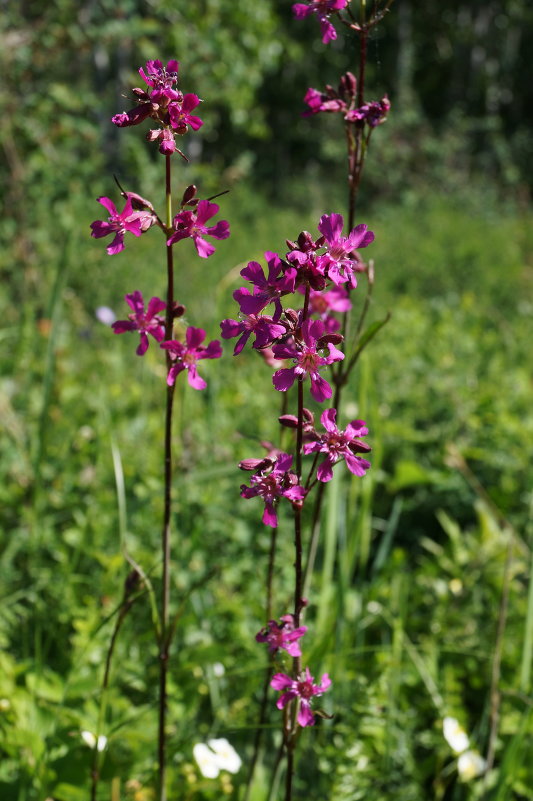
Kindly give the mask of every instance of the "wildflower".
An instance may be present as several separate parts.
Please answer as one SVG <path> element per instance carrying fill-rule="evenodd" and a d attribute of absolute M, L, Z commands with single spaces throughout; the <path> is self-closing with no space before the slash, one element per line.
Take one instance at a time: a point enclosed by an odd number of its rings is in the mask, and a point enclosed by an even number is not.
<path fill-rule="evenodd" d="M 340 328 L 340 322 L 331 316 L 330 312 L 344 313 L 350 310 L 352 305 L 347 292 L 343 287 L 335 287 L 330 290 L 325 292 L 316 291 L 311 289 L 309 295 L 309 313 L 318 316 L 324 323 L 325 329 L 328 333 L 332 333 L 336 331 Z M 298 291 L 303 292 L 306 291 L 301 287 Z"/>
<path fill-rule="evenodd" d="M 336 348 L 332 342 L 327 340 L 335 335 L 324 335 L 325 329 L 324 323 L 320 320 L 311 321 L 307 319 L 301 326 L 301 341 L 295 340 L 294 346 L 286 344 L 274 346 L 273 351 L 276 358 L 292 358 L 295 364 L 293 368 L 283 368 L 275 372 L 273 376 L 273 384 L 278 391 L 285 391 L 289 389 L 297 378 L 301 380 L 309 375 L 311 386 L 311 395 L 319 403 L 330 398 L 332 394 L 331 386 L 318 372 L 319 368 L 344 359 L 344 354 Z M 330 354 L 322 357 L 318 351 L 327 348 Z"/>
<path fill-rule="evenodd" d="M 248 499 L 259 496 L 263 498 L 265 505 L 262 521 L 267 526 L 276 527 L 278 523 L 275 506 L 281 497 L 285 497 L 294 504 L 301 504 L 307 491 L 298 483 L 298 478 L 290 469 L 293 461 L 292 456 L 281 452 L 275 461 L 267 457 L 261 461 L 250 481 L 251 486 L 241 485 L 241 497 Z M 270 469 L 270 473 L 265 473 L 266 469 Z"/>
<path fill-rule="evenodd" d="M 360 420 L 354 420 L 341 432 L 336 425 L 336 409 L 332 408 L 324 411 L 321 416 L 321 421 L 326 431 L 317 441 L 304 444 L 303 449 L 305 454 L 316 452 L 327 454 L 325 459 L 317 469 L 317 478 L 323 482 L 329 482 L 333 476 L 333 466 L 344 457 L 348 468 L 354 475 L 363 476 L 372 464 L 356 454 L 361 453 L 368 453 L 372 448 L 357 438 L 367 434 L 368 430 L 364 421 Z"/>
<path fill-rule="evenodd" d="M 391 104 L 386 94 L 381 101 L 374 101 L 367 103 L 360 107 L 348 111 L 344 119 L 349 122 L 364 120 L 372 129 L 386 121 Z"/>
<path fill-rule="evenodd" d="M 302 116 L 306 117 L 321 112 L 340 112 L 347 113 L 349 106 L 354 102 L 357 86 L 357 82 L 355 76 L 350 72 L 346 72 L 340 79 L 338 90 L 327 84 L 323 93 L 313 88 L 309 88 L 304 97 L 304 101 L 309 107 L 308 111 L 303 112 Z"/>
<path fill-rule="evenodd" d="M 322 42 L 326 44 L 338 37 L 335 29 L 328 18 L 331 13 L 338 11 L 346 7 L 348 0 L 312 0 L 308 4 L 296 3 L 291 7 L 296 18 L 300 19 L 304 18 L 313 13 L 317 14 L 320 23 L 322 35 Z"/>
<path fill-rule="evenodd" d="M 116 316 L 114 311 L 110 307 L 104 306 L 100 306 L 96 308 L 95 313 L 96 318 L 102 323 L 109 326 L 113 324 L 116 320 Z"/>
<path fill-rule="evenodd" d="M 315 696 L 321 696 L 331 685 L 331 681 L 327 673 L 323 674 L 320 684 L 316 685 L 308 667 L 305 671 L 305 679 L 301 680 L 296 680 L 286 674 L 280 673 L 275 674 L 271 680 L 270 685 L 273 689 L 281 691 L 285 690 L 276 703 L 278 709 L 283 709 L 288 703 L 294 699 L 300 699 L 297 719 L 300 726 L 304 727 L 314 725 L 315 721 L 314 715 L 311 710 L 311 699 Z"/>
<path fill-rule="evenodd" d="M 277 322 L 281 316 L 282 310 L 280 299 L 281 296 L 294 292 L 297 270 L 291 267 L 286 269 L 278 254 L 269 251 L 264 253 L 268 268 L 268 276 L 264 275 L 263 269 L 258 262 L 252 261 L 240 272 L 241 276 L 253 284 L 253 295 L 249 289 L 243 287 L 237 290 L 233 294 L 234 299 L 239 303 L 241 312 L 248 315 L 257 314 L 271 302 L 275 304 L 275 312 L 272 319 Z"/>
<path fill-rule="evenodd" d="M 179 67 L 179 62 L 173 59 L 168 61 L 165 68 L 160 60 L 156 59 L 147 61 L 145 69 L 139 67 L 139 73 L 151 90 L 150 96 L 153 101 L 164 105 L 168 105 L 168 101 L 176 100 L 180 98 L 180 93 L 172 87 L 177 83 Z"/>
<path fill-rule="evenodd" d="M 159 152 L 165 155 L 170 155 L 175 152 L 177 152 L 185 159 L 187 158 L 177 146 L 175 137 L 177 136 L 172 129 L 164 126 L 163 128 L 151 129 L 146 133 L 146 140 L 151 142 L 155 141 L 159 141 Z"/>
<path fill-rule="evenodd" d="M 459 757 L 457 763 L 457 767 L 459 778 L 462 782 L 470 781 L 485 772 L 487 767 L 487 762 L 476 750 L 469 750 L 463 752 Z"/>
<path fill-rule="evenodd" d="M 344 222 L 342 215 L 338 214 L 322 215 L 318 227 L 325 238 L 327 250 L 325 254 L 320 257 L 320 265 L 322 270 L 327 272 L 328 277 L 337 285 L 346 282 L 354 289 L 357 284 L 354 273 L 360 270 L 360 261 L 353 252 L 358 248 L 366 247 L 374 241 L 374 233 L 368 230 L 366 224 L 360 224 L 353 229 L 347 237 L 341 236 Z"/>
<path fill-rule="evenodd" d="M 190 112 L 199 105 L 200 101 L 199 97 L 195 94 L 185 94 L 181 102 L 173 102 L 169 107 L 169 115 L 171 124 L 178 134 L 185 134 L 188 130 L 189 125 L 195 132 L 203 125 L 203 121 L 198 117 L 191 114 Z"/>
<path fill-rule="evenodd" d="M 226 319 L 220 323 L 222 338 L 227 339 L 241 335 L 234 348 L 234 355 L 238 355 L 243 349 L 245 345 L 252 333 L 255 335 L 255 341 L 253 347 L 257 349 L 269 346 L 273 341 L 282 336 L 286 333 L 286 329 L 283 325 L 275 323 L 271 317 L 264 315 L 262 316 L 253 314 L 251 315 L 243 315 L 241 320 Z"/>
<path fill-rule="evenodd" d="M 217 738 L 208 740 L 208 745 L 214 752 L 220 769 L 235 774 L 240 770 L 242 764 L 242 760 L 231 744 L 224 738 Z"/>
<path fill-rule="evenodd" d="M 158 342 L 162 342 L 165 335 L 164 320 L 157 314 L 166 308 L 166 303 L 157 297 L 151 298 L 145 313 L 143 297 L 140 291 L 136 291 L 131 294 L 126 295 L 125 299 L 132 311 L 127 320 L 121 320 L 113 323 L 112 327 L 115 334 L 119 334 L 136 330 L 140 332 L 140 343 L 136 351 L 137 355 L 143 356 L 149 346 L 148 333 Z"/>
<path fill-rule="evenodd" d="M 256 636 L 256 642 L 267 642 L 269 645 L 269 653 L 275 653 L 280 649 L 286 650 L 289 655 L 293 657 L 301 657 L 301 650 L 297 640 L 301 638 L 307 631 L 306 625 L 294 629 L 294 619 L 292 615 L 288 614 L 280 617 L 280 624 L 273 620 L 269 621 L 268 625 L 262 629 Z"/>
<path fill-rule="evenodd" d="M 187 377 L 189 385 L 197 390 L 204 389 L 208 384 L 198 375 L 196 363 L 202 359 L 221 358 L 222 350 L 219 340 L 212 340 L 207 347 L 200 346 L 206 336 L 206 332 L 202 329 L 189 326 L 186 332 L 186 343 L 175 340 L 169 340 L 162 342 L 160 347 L 168 351 L 172 362 L 167 378 L 167 384 L 171 387 L 175 382 L 176 378 L 183 370 L 187 370 Z"/>
<path fill-rule="evenodd" d="M 202 743 L 196 743 L 193 748 L 193 754 L 202 775 L 206 778 L 216 778 L 219 774 L 220 770 L 216 756 L 206 744 Z"/>
<path fill-rule="evenodd" d="M 455 753 L 460 753 L 466 751 L 469 747 L 470 743 L 467 733 L 455 718 L 447 716 L 443 720 L 443 734 L 445 739 Z"/>
<path fill-rule="evenodd" d="M 139 213 L 133 210 L 131 197 L 127 199 L 125 206 L 122 212 L 118 212 L 114 203 L 108 197 L 100 197 L 96 200 L 103 205 L 108 211 L 110 215 L 107 222 L 103 221 L 95 221 L 91 223 L 91 227 L 92 231 L 91 236 L 95 238 L 100 238 L 114 233 L 115 237 L 107 249 L 108 255 L 113 255 L 121 252 L 124 248 L 124 236 L 125 232 L 131 232 L 136 236 L 140 236 L 142 232 L 142 224 L 139 218 Z"/>
<path fill-rule="evenodd" d="M 225 220 L 219 221 L 216 225 L 207 227 L 205 223 L 219 212 L 219 207 L 217 203 L 212 203 L 207 200 L 200 200 L 196 210 L 181 210 L 174 218 L 173 223 L 175 231 L 167 241 L 168 246 L 188 237 L 192 238 L 199 256 L 203 258 L 209 257 L 215 250 L 214 246 L 203 238 L 206 234 L 220 241 L 230 236 L 229 223 Z"/>
<path fill-rule="evenodd" d="M 98 736 L 98 738 L 90 731 L 85 730 L 81 732 L 81 737 L 88 747 L 92 749 L 96 747 L 99 752 L 102 752 L 106 748 L 107 742 L 107 737 L 103 735 Z"/>

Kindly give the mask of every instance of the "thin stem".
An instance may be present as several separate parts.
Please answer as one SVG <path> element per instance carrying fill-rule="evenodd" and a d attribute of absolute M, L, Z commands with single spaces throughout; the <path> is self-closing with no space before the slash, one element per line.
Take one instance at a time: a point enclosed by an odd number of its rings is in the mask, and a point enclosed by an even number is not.
<path fill-rule="evenodd" d="M 166 722 L 167 700 L 167 675 L 170 643 L 168 639 L 170 599 L 171 522 L 172 494 L 171 490 L 172 472 L 172 417 L 174 394 L 174 385 L 167 385 L 166 392 L 165 434 L 164 441 L 164 512 L 162 532 L 162 549 L 163 567 L 161 605 L 161 636 L 159 644 L 160 673 L 159 700 L 158 753 L 159 777 L 159 801 L 166 801 Z M 166 339 L 172 339 L 174 302 L 174 274 L 172 245 L 167 249 L 167 301 L 165 331 Z M 170 231 L 172 224 L 171 161 L 171 155 L 166 155 L 166 220 L 167 230 Z M 167 350 L 167 373 L 171 365 L 170 354 Z"/>

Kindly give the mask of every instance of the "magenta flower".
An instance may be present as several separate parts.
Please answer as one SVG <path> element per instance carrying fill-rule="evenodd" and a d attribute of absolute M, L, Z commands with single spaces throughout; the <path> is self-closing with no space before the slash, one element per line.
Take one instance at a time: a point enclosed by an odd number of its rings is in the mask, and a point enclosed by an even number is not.
<path fill-rule="evenodd" d="M 315 717 L 311 710 L 311 701 L 313 697 L 322 695 L 331 685 L 331 681 L 327 673 L 323 674 L 320 684 L 316 685 L 308 667 L 305 672 L 305 679 L 301 680 L 296 680 L 284 673 L 278 673 L 274 675 L 270 683 L 271 687 L 276 690 L 281 691 L 285 690 L 276 703 L 278 709 L 282 709 L 291 701 L 298 698 L 300 702 L 297 719 L 300 726 L 304 727 L 314 725 L 315 721 Z"/>
<path fill-rule="evenodd" d="M 199 97 L 195 94 L 184 94 L 182 102 L 173 102 L 169 107 L 169 111 L 170 123 L 177 133 L 181 135 L 186 133 L 189 126 L 196 131 L 203 125 L 203 121 L 198 117 L 191 114 L 190 112 L 199 105 L 200 101 Z"/>
<path fill-rule="evenodd" d="M 328 86 L 324 94 L 315 89 L 309 88 L 304 97 L 304 101 L 309 107 L 308 111 L 303 112 L 302 116 L 310 116 L 322 112 L 328 112 L 332 113 L 339 112 L 346 112 L 347 108 L 346 103 Z"/>
<path fill-rule="evenodd" d="M 206 336 L 206 332 L 202 329 L 189 326 L 186 332 L 186 343 L 175 340 L 168 340 L 161 343 L 161 347 L 169 352 L 172 362 L 167 378 L 167 384 L 171 387 L 175 382 L 176 378 L 183 370 L 187 370 L 187 378 L 190 386 L 198 390 L 204 389 L 207 385 L 197 372 L 197 362 L 202 359 L 221 358 L 222 350 L 219 340 L 212 340 L 207 347 L 200 346 Z"/>
<path fill-rule="evenodd" d="M 128 320 L 120 320 L 113 323 L 112 327 L 115 334 L 121 334 L 130 331 L 140 331 L 140 343 L 136 351 L 137 355 L 143 356 L 149 346 L 148 333 L 158 342 L 162 342 L 165 333 L 164 320 L 157 314 L 166 308 L 166 303 L 157 297 L 152 297 L 145 313 L 143 297 L 139 290 L 125 296 L 125 300 L 133 311 L 128 316 Z"/>
<path fill-rule="evenodd" d="M 139 73 L 143 79 L 151 89 L 150 97 L 153 102 L 167 106 L 169 101 L 180 99 L 180 93 L 172 88 L 178 81 L 179 61 L 170 59 L 165 68 L 159 59 L 147 61 L 145 69 L 139 67 Z"/>
<path fill-rule="evenodd" d="M 361 420 L 355 420 L 349 423 L 344 431 L 340 431 L 336 425 L 336 409 L 332 408 L 324 411 L 321 416 L 321 422 L 327 432 L 320 436 L 316 441 L 304 443 L 303 450 L 306 455 L 313 452 L 326 453 L 326 458 L 317 469 L 317 478 L 322 482 L 329 482 L 333 476 L 333 467 L 339 460 L 344 459 L 349 470 L 355 475 L 362 477 L 371 466 L 370 462 L 358 455 L 360 453 L 367 453 L 371 450 L 370 446 L 363 442 L 358 438 L 369 433 L 365 422 Z"/>
<path fill-rule="evenodd" d="M 386 94 L 381 101 L 374 101 L 367 103 L 360 107 L 350 110 L 345 116 L 345 120 L 352 122 L 358 120 L 364 120 L 372 128 L 386 121 L 391 105 Z"/>
<path fill-rule="evenodd" d="M 186 158 L 182 152 L 177 146 L 175 136 L 176 138 L 176 134 L 170 127 L 161 127 L 163 128 L 151 129 L 146 133 L 146 140 L 152 142 L 159 141 L 159 152 L 165 155 L 170 155 L 175 152 L 177 152 L 184 158 Z"/>
<path fill-rule="evenodd" d="M 268 276 L 264 275 L 263 269 L 258 262 L 252 261 L 240 272 L 241 276 L 253 284 L 253 295 L 249 289 L 242 287 L 233 293 L 234 299 L 239 303 L 241 313 L 249 315 L 257 314 L 271 302 L 275 303 L 275 312 L 272 319 L 277 323 L 282 313 L 282 309 L 280 300 L 281 296 L 294 292 L 297 270 L 292 267 L 286 269 L 277 253 L 266 251 L 265 256 L 268 267 Z"/>
<path fill-rule="evenodd" d="M 221 334 L 224 339 L 229 339 L 241 335 L 234 348 L 234 355 L 238 355 L 243 349 L 250 336 L 254 333 L 255 337 L 254 348 L 259 349 L 266 347 L 274 341 L 285 334 L 286 330 L 285 326 L 274 322 L 272 318 L 268 316 L 252 315 L 243 315 L 243 320 L 226 319 L 220 322 L 221 330 Z"/>
<path fill-rule="evenodd" d="M 318 227 L 326 241 L 327 252 L 319 258 L 320 267 L 336 285 L 346 282 L 353 288 L 358 285 L 354 273 L 360 270 L 360 261 L 354 253 L 355 249 L 366 247 L 374 241 L 374 233 L 368 229 L 364 223 L 355 227 L 346 238 L 342 236 L 343 222 L 343 216 L 339 214 L 322 215 Z"/>
<path fill-rule="evenodd" d="M 269 621 L 268 625 L 259 631 L 256 637 L 256 642 L 267 642 L 269 645 L 269 651 L 271 654 L 275 653 L 280 649 L 286 650 L 291 657 L 301 657 L 301 650 L 297 640 L 301 638 L 307 631 L 307 626 L 302 626 L 295 629 L 293 615 L 289 614 L 280 617 L 280 624 L 273 620 Z"/>
<path fill-rule="evenodd" d="M 262 460 L 261 464 L 265 465 L 265 469 L 253 474 L 250 480 L 251 486 L 241 485 L 241 497 L 248 499 L 259 496 L 263 498 L 265 505 L 262 521 L 267 526 L 276 527 L 278 523 L 275 506 L 281 497 L 285 497 L 294 504 L 301 504 L 307 491 L 298 482 L 298 477 L 290 469 L 292 465 L 293 457 L 285 453 L 280 453 L 268 474 L 264 471 L 273 463 L 271 459 Z"/>
<path fill-rule="evenodd" d="M 109 211 L 110 215 L 107 222 L 103 221 L 95 221 L 91 223 L 91 236 L 95 238 L 100 238 L 112 234 L 116 235 L 107 249 L 108 254 L 113 255 L 121 252 L 124 248 L 124 236 L 125 232 L 131 232 L 136 236 L 140 236 L 142 232 L 142 222 L 140 218 L 141 212 L 135 212 L 132 207 L 132 200 L 128 197 L 125 207 L 121 213 L 118 212 L 114 203 L 108 197 L 100 197 L 96 199 L 100 203 Z"/>
<path fill-rule="evenodd" d="M 311 321 L 307 319 L 301 326 L 302 342 L 295 341 L 294 346 L 286 344 L 274 346 L 273 351 L 276 358 L 292 358 L 295 363 L 295 367 L 278 369 L 273 376 L 273 384 L 278 391 L 286 391 L 291 387 L 296 379 L 303 380 L 308 374 L 311 384 L 311 395 L 319 403 L 330 398 L 332 394 L 332 389 L 330 385 L 318 372 L 319 368 L 344 359 L 344 354 L 335 347 L 331 342 L 321 341 L 325 331 L 324 323 L 320 320 Z M 321 356 L 318 351 L 327 348 L 329 352 L 327 356 Z"/>
<path fill-rule="evenodd" d="M 337 38 L 336 30 L 328 18 L 331 13 L 338 11 L 346 7 L 348 0 L 312 0 L 307 3 L 299 3 L 293 4 L 292 9 L 295 17 L 301 19 L 306 17 L 311 14 L 316 14 L 320 23 L 322 35 L 322 42 L 326 44 Z"/>
<path fill-rule="evenodd" d="M 192 237 L 199 256 L 205 259 L 215 252 L 214 246 L 202 238 L 207 235 L 219 240 L 229 237 L 230 233 L 229 224 L 226 220 L 222 220 L 213 226 L 207 227 L 205 223 L 218 213 L 219 207 L 217 203 L 212 203 L 207 200 L 200 200 L 196 210 L 181 210 L 174 218 L 173 223 L 175 231 L 167 241 L 168 246 L 188 237 Z"/>

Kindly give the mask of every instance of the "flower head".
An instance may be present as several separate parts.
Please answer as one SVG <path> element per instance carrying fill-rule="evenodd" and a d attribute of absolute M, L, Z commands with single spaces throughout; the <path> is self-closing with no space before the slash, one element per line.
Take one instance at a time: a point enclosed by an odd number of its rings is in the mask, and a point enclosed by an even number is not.
<path fill-rule="evenodd" d="M 368 430 L 364 421 L 360 420 L 355 420 L 348 424 L 344 431 L 340 431 L 336 425 L 336 409 L 332 408 L 324 411 L 321 416 L 321 423 L 327 431 L 315 441 L 305 443 L 303 447 L 305 455 L 313 452 L 326 453 L 326 458 L 317 469 L 317 478 L 324 483 L 331 480 L 333 476 L 332 468 L 339 460 L 344 459 L 348 468 L 354 475 L 363 476 L 370 467 L 370 462 L 358 455 L 360 453 L 367 453 L 372 449 L 358 438 L 367 434 Z"/>
<path fill-rule="evenodd" d="M 354 253 L 356 249 L 366 247 L 374 241 L 374 233 L 368 230 L 366 224 L 360 224 L 353 229 L 346 238 L 342 234 L 344 221 L 342 215 L 338 214 L 322 215 L 318 227 L 320 231 L 324 236 L 327 250 L 320 258 L 320 267 L 336 285 L 347 282 L 353 289 L 357 284 L 354 272 L 360 271 L 360 261 Z"/>
<path fill-rule="evenodd" d="M 131 197 L 127 199 L 125 206 L 122 212 L 118 212 L 115 205 L 112 200 L 106 197 L 100 197 L 96 199 L 108 210 L 110 216 L 107 221 L 95 221 L 91 223 L 91 236 L 95 238 L 100 238 L 111 234 L 115 234 L 113 241 L 107 247 L 107 251 L 110 256 L 121 252 L 124 248 L 124 236 L 126 231 L 132 233 L 136 236 L 140 236 L 142 232 L 142 212 L 138 212 L 133 210 Z"/>
<path fill-rule="evenodd" d="M 310 2 L 304 3 L 295 3 L 292 7 L 295 17 L 300 19 L 306 17 L 311 14 L 316 14 L 320 23 L 322 35 L 322 40 L 325 44 L 337 38 L 336 30 L 328 18 L 330 14 L 339 11 L 346 7 L 348 0 L 310 0 Z"/>
<path fill-rule="evenodd" d="M 130 331 L 140 331 L 140 343 L 136 351 L 137 355 L 143 356 L 149 346 L 148 333 L 159 343 L 164 339 L 164 320 L 157 314 L 166 308 L 166 303 L 157 297 L 151 298 L 145 313 L 143 297 L 139 290 L 125 296 L 126 301 L 132 310 L 127 319 L 114 322 L 112 327 L 115 334 L 121 334 Z"/>
<path fill-rule="evenodd" d="M 358 108 L 352 109 L 347 112 L 344 119 L 350 122 L 363 120 L 372 128 L 386 121 L 391 104 L 386 94 L 381 101 L 373 101 L 365 104 Z"/>
<path fill-rule="evenodd" d="M 169 107 L 169 114 L 171 126 L 179 134 L 185 134 L 188 130 L 189 125 L 195 132 L 203 125 L 203 121 L 198 117 L 191 114 L 190 112 L 199 105 L 200 101 L 199 97 L 195 94 L 185 94 L 181 102 L 174 102 Z"/>
<path fill-rule="evenodd" d="M 455 753 L 460 753 L 468 749 L 470 744 L 468 736 L 464 729 L 454 717 L 446 716 L 443 720 L 443 734 L 445 739 Z"/>
<path fill-rule="evenodd" d="M 241 485 L 241 497 L 248 499 L 259 496 L 263 498 L 265 505 L 262 521 L 267 526 L 276 527 L 278 523 L 275 506 L 281 497 L 285 497 L 294 504 L 301 504 L 307 491 L 298 483 L 298 477 L 291 470 L 293 457 L 285 453 L 280 453 L 276 460 L 265 457 L 259 464 L 259 468 L 251 477 L 250 482 L 251 486 Z"/>
<path fill-rule="evenodd" d="M 274 322 L 272 318 L 266 315 L 253 315 L 243 315 L 241 320 L 228 319 L 221 321 L 221 334 L 224 339 L 228 339 L 241 335 L 234 348 L 234 355 L 238 355 L 242 350 L 251 335 L 255 334 L 255 341 L 252 347 L 259 349 L 266 347 L 279 337 L 283 336 L 286 332 L 285 326 Z"/>
<path fill-rule="evenodd" d="M 273 376 L 273 384 L 278 391 L 285 391 L 289 389 L 297 378 L 301 380 L 308 374 L 311 384 L 311 395 L 319 403 L 332 397 L 332 390 L 330 384 L 319 375 L 319 368 L 344 359 L 344 354 L 336 348 L 332 342 L 327 340 L 335 335 L 325 335 L 325 327 L 323 321 L 319 320 L 312 321 L 306 320 L 301 327 L 301 340 L 295 340 L 293 345 L 283 344 L 274 346 L 273 351 L 276 358 L 292 358 L 295 364 L 290 368 L 283 368 L 275 372 Z M 319 350 L 328 350 L 328 356 L 321 356 Z"/>
<path fill-rule="evenodd" d="M 487 762 L 476 750 L 469 750 L 461 753 L 457 761 L 457 769 L 460 781 L 465 782 L 469 781 L 483 774 L 487 768 Z"/>
<path fill-rule="evenodd" d="M 207 745 L 203 743 L 198 743 L 193 746 L 193 754 L 196 761 L 202 774 L 206 778 L 216 778 L 221 770 L 224 770 L 235 774 L 240 770 L 242 763 L 241 759 L 235 750 L 225 738 L 209 739 Z"/>
<path fill-rule="evenodd" d="M 256 642 L 267 642 L 269 646 L 269 653 L 275 653 L 280 649 L 286 650 L 291 657 L 301 657 L 301 650 L 297 640 L 301 638 L 307 631 L 307 627 L 303 626 L 296 628 L 294 626 L 294 619 L 292 615 L 288 614 L 281 617 L 279 624 L 273 620 L 269 621 L 268 625 L 259 631 L 256 637 Z"/>
<path fill-rule="evenodd" d="M 287 268 L 276 253 L 267 251 L 265 255 L 268 267 L 268 273 L 266 277 L 259 262 L 252 261 L 240 272 L 241 276 L 253 284 L 253 294 L 249 289 L 242 287 L 233 293 L 234 299 L 239 303 L 241 312 L 246 315 L 257 314 L 270 303 L 274 303 L 276 309 L 272 319 L 277 322 L 282 312 L 280 297 L 294 291 L 297 271 L 292 267 Z"/>
<path fill-rule="evenodd" d="M 188 237 L 192 238 L 199 256 L 203 258 L 209 257 L 215 250 L 214 246 L 205 240 L 205 235 L 221 240 L 230 236 L 229 223 L 223 219 L 213 226 L 206 226 L 206 222 L 219 212 L 219 205 L 205 200 L 200 200 L 195 210 L 181 210 L 174 218 L 173 223 L 175 231 L 166 242 L 168 246 Z"/>
<path fill-rule="evenodd" d="M 200 346 L 206 336 L 206 332 L 202 329 L 189 326 L 186 332 L 186 339 L 185 343 L 175 340 L 168 340 L 161 343 L 161 347 L 169 352 L 172 364 L 167 377 L 167 384 L 171 387 L 175 382 L 176 378 L 183 370 L 187 371 L 188 382 L 191 387 L 198 390 L 203 389 L 208 385 L 199 375 L 197 371 L 197 362 L 202 359 L 221 358 L 222 350 L 219 340 L 213 340 L 206 347 Z"/>
<path fill-rule="evenodd" d="M 298 698 L 300 702 L 297 718 L 299 725 L 303 727 L 307 726 L 314 725 L 315 721 L 314 715 L 311 709 L 311 701 L 313 697 L 322 695 L 331 685 L 331 681 L 327 673 L 323 674 L 320 684 L 314 684 L 314 680 L 308 668 L 305 669 L 305 678 L 296 680 L 286 674 L 280 673 L 275 674 L 272 679 L 270 685 L 274 690 L 284 691 L 276 703 L 278 709 L 282 709 L 291 701 Z"/>

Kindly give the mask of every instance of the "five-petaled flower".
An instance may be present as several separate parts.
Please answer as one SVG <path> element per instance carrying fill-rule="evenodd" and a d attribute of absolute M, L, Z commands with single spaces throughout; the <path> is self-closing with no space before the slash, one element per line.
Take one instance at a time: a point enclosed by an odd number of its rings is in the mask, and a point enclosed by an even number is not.
<path fill-rule="evenodd" d="M 330 398 L 332 394 L 331 386 L 318 372 L 319 368 L 344 359 L 344 354 L 336 348 L 334 344 L 327 340 L 328 334 L 325 335 L 326 341 L 321 341 L 325 333 L 325 326 L 322 320 L 306 320 L 301 327 L 302 340 L 295 340 L 293 344 L 280 344 L 273 347 L 275 358 L 292 359 L 296 364 L 290 368 L 283 368 L 276 371 L 273 376 L 273 384 L 278 391 L 286 391 L 291 387 L 296 379 L 302 380 L 308 374 L 311 382 L 311 395 L 319 403 Z M 321 356 L 318 350 L 327 349 L 329 352 L 327 356 Z"/>
<path fill-rule="evenodd" d="M 148 333 L 158 342 L 162 342 L 164 338 L 164 320 L 157 314 L 166 308 L 166 303 L 157 297 L 152 297 L 145 313 L 143 297 L 140 291 L 136 291 L 131 294 L 126 295 L 125 299 L 132 311 L 127 320 L 120 320 L 113 323 L 112 327 L 115 334 L 121 334 L 130 331 L 140 331 L 140 343 L 136 351 L 137 355 L 143 356 L 149 346 Z"/>
<path fill-rule="evenodd" d="M 266 458 L 260 462 L 260 469 L 252 475 L 250 480 L 251 486 L 241 485 L 241 497 L 248 499 L 259 496 L 263 498 L 265 505 L 262 521 L 267 526 L 276 527 L 278 523 L 275 505 L 282 496 L 294 504 L 302 504 L 306 491 L 298 482 L 298 477 L 291 470 L 293 457 L 285 453 L 280 453 L 275 462 L 271 459 Z"/>
<path fill-rule="evenodd" d="M 206 359 L 221 358 L 222 350 L 219 340 L 213 340 L 206 347 L 200 346 L 206 336 L 206 332 L 202 329 L 189 326 L 186 332 L 185 343 L 175 340 L 169 340 L 162 342 L 160 347 L 168 351 L 172 362 L 167 378 L 167 385 L 172 386 L 175 382 L 176 378 L 183 370 L 187 370 L 188 385 L 198 390 L 204 389 L 207 385 L 197 372 L 197 360 Z"/>
<path fill-rule="evenodd" d="M 281 296 L 294 292 L 297 270 L 293 267 L 286 268 L 277 253 L 266 251 L 265 256 L 268 267 L 268 275 L 264 275 L 263 269 L 257 261 L 251 261 L 239 274 L 254 285 L 253 294 L 249 289 L 242 287 L 233 293 L 234 299 L 239 303 L 241 312 L 248 315 L 257 314 L 271 302 L 275 304 L 275 312 L 272 319 L 277 322 L 282 314 Z"/>
<path fill-rule="evenodd" d="M 199 256 L 203 258 L 209 257 L 215 250 L 214 246 L 203 238 L 207 235 L 220 241 L 230 236 L 229 222 L 222 220 L 213 226 L 206 226 L 206 222 L 219 212 L 219 205 L 205 200 L 200 200 L 196 210 L 182 210 L 174 217 L 173 224 L 175 231 L 166 242 L 168 246 L 186 238 L 192 237 Z"/>
<path fill-rule="evenodd" d="M 312 0 L 307 3 L 299 3 L 293 4 L 292 9 L 296 18 L 304 18 L 311 14 L 317 14 L 320 23 L 322 35 L 322 41 L 326 44 L 337 38 L 336 30 L 328 18 L 331 13 L 339 11 L 346 7 L 348 0 Z"/>
<path fill-rule="evenodd" d="M 315 721 L 314 715 L 311 709 L 311 701 L 313 697 L 322 695 L 331 685 L 331 681 L 327 673 L 323 674 L 320 684 L 314 684 L 314 680 L 308 667 L 305 672 L 305 678 L 301 679 L 294 679 L 286 674 L 282 673 L 275 674 L 270 682 L 270 686 L 274 689 L 280 691 L 285 691 L 280 697 L 277 702 L 278 709 L 282 709 L 291 701 L 295 699 L 299 699 L 299 706 L 297 719 L 300 726 L 304 727 L 314 725 Z"/>
<path fill-rule="evenodd" d="M 324 411 L 321 416 L 321 423 L 327 431 L 315 441 L 304 443 L 303 448 L 305 454 L 316 452 L 325 453 L 326 457 L 317 470 L 317 478 L 322 482 L 329 482 L 333 476 L 333 466 L 343 458 L 350 472 L 360 477 L 364 475 L 371 465 L 369 461 L 357 455 L 361 453 L 369 453 L 371 447 L 358 438 L 369 433 L 364 420 L 352 420 L 343 432 L 338 429 L 336 423 L 336 409 L 332 408 Z"/>
<path fill-rule="evenodd" d="M 259 631 L 256 637 L 256 642 L 267 642 L 269 646 L 269 653 L 275 653 L 280 649 L 286 650 L 291 657 L 301 657 L 301 650 L 297 640 L 301 638 L 307 631 L 307 626 L 294 627 L 294 617 L 290 613 L 281 617 L 279 625 L 275 620 L 269 621 L 268 625 Z"/>
<path fill-rule="evenodd" d="M 108 255 L 113 255 L 121 252 L 124 248 L 124 235 L 126 231 L 132 233 L 136 236 L 140 236 L 143 229 L 143 213 L 134 211 L 132 205 L 132 199 L 128 197 L 123 211 L 119 213 L 111 199 L 107 197 L 100 197 L 96 200 L 103 205 L 108 211 L 110 215 L 107 221 L 95 221 L 91 223 L 91 236 L 95 238 L 100 238 L 112 234 L 116 234 L 113 240 L 107 248 Z"/>
<path fill-rule="evenodd" d="M 252 347 L 259 349 L 269 346 L 272 342 L 286 333 L 285 326 L 274 322 L 272 318 L 266 315 L 243 315 L 241 320 L 226 319 L 220 322 L 221 330 L 221 334 L 224 339 L 229 339 L 241 335 L 236 344 L 234 350 L 234 355 L 238 355 L 241 352 L 252 333 L 255 335 L 255 341 Z"/>
<path fill-rule="evenodd" d="M 325 215 L 321 217 L 318 227 L 320 231 L 324 236 L 327 249 L 326 253 L 319 257 L 319 263 L 321 268 L 336 285 L 347 282 L 352 289 L 358 285 L 354 274 L 361 269 L 361 263 L 354 251 L 359 248 L 368 247 L 374 240 L 374 233 L 364 224 L 357 225 L 346 238 L 342 234 L 344 221 L 342 215 L 338 214 Z"/>

